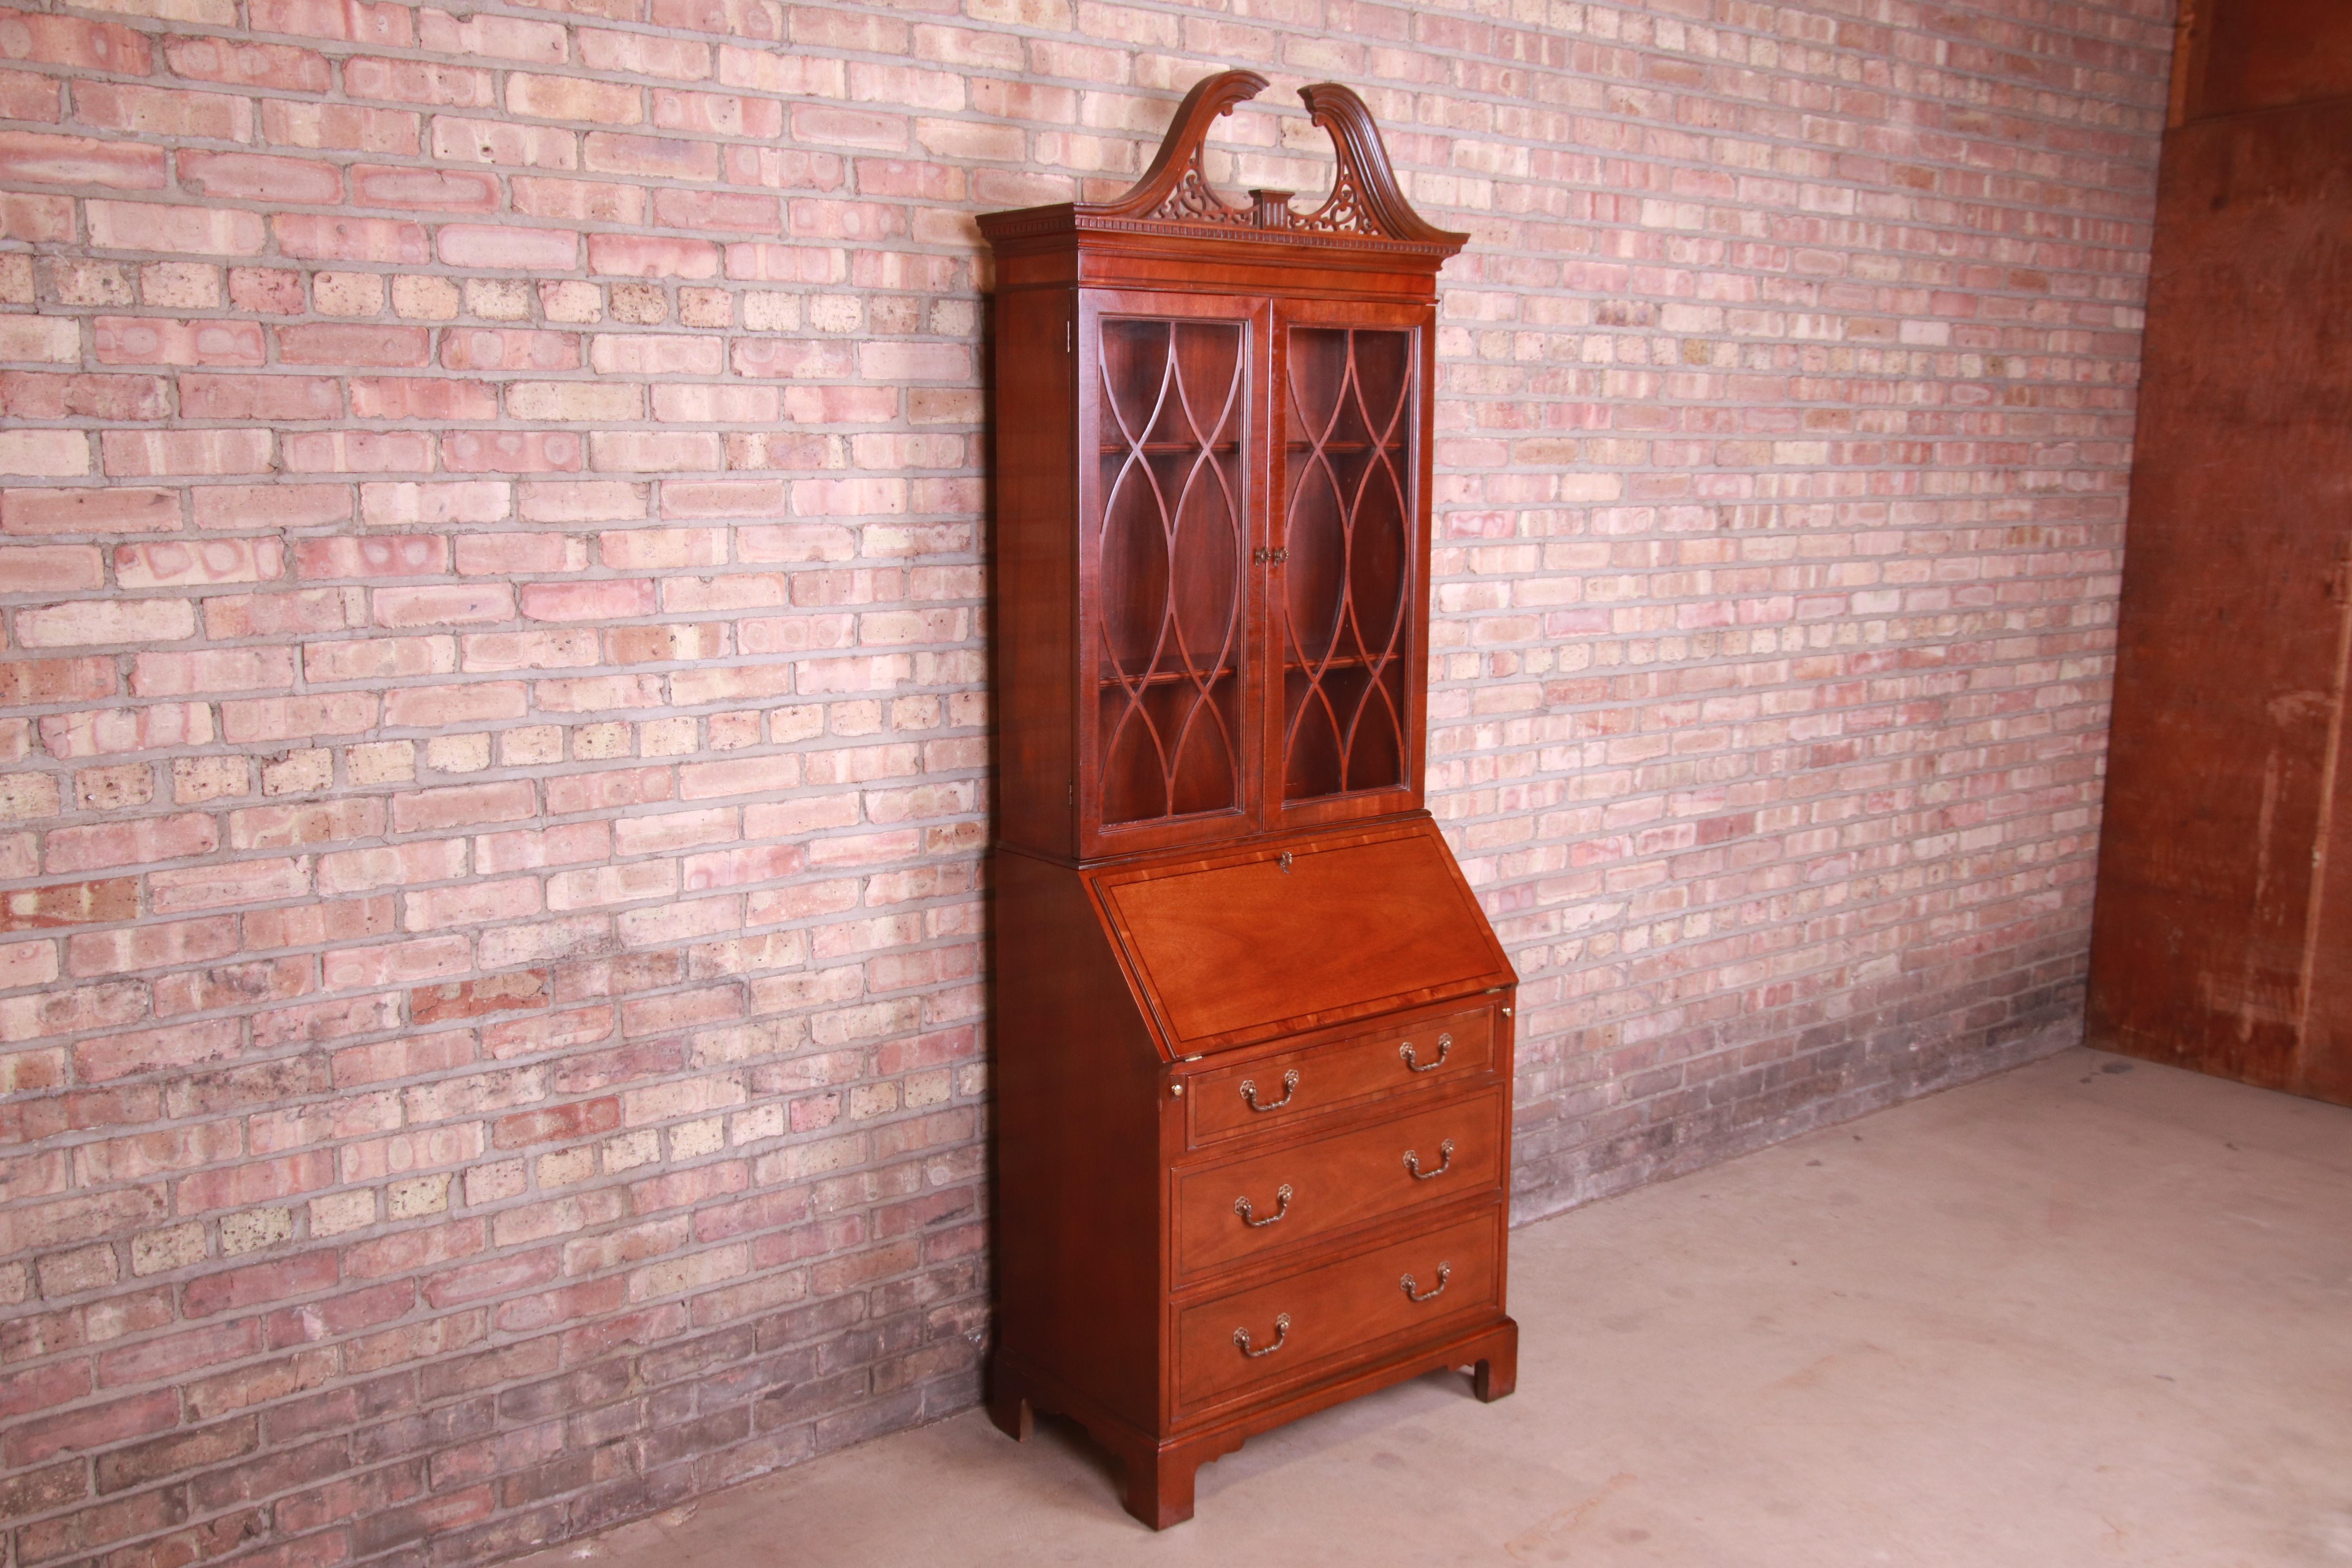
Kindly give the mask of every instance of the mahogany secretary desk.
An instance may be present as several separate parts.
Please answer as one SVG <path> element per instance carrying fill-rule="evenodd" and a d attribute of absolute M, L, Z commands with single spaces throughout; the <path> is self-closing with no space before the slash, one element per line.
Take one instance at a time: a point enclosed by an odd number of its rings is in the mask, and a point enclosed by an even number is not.
<path fill-rule="evenodd" d="M 1404 201 L 1366 106 L 1336 84 L 1300 91 L 1339 153 L 1333 195 L 1311 215 L 1272 190 L 1234 205 L 1205 181 L 1201 147 L 1213 121 L 1267 86 L 1255 73 L 1231 70 L 1195 86 L 1143 179 L 1118 200 L 993 214 L 997 500 L 994 563 L 1000 833 L 993 858 L 997 1327 L 988 1409 L 1007 1434 L 1026 1436 L 1033 1407 L 1074 1416 L 1125 1463 L 1128 1510 L 1158 1529 L 1192 1516 L 1196 1467 L 1306 1413 L 1438 1368 L 1472 1367 L 1478 1398 L 1504 1396 L 1515 1382 L 1517 1327 L 1504 1310 L 1514 973 L 1423 803 L 1435 276 L 1468 237 L 1431 227 Z"/>

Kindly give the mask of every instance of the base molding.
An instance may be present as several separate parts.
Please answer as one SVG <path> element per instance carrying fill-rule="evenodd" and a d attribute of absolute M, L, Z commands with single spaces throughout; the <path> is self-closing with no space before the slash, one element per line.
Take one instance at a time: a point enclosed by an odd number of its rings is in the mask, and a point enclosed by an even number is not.
<path fill-rule="evenodd" d="M 1433 1371 L 1469 1366 L 1475 1397 L 1488 1403 L 1509 1395 L 1516 1386 L 1518 1325 L 1507 1316 L 1432 1343 L 1420 1344 L 1324 1381 L 1182 1426 L 1163 1437 L 1140 1430 L 1050 1373 L 1000 1350 L 992 1357 L 985 1405 L 993 1425 L 1018 1442 L 1032 1436 L 1034 1413 L 1041 1410 L 1071 1417 L 1123 1464 L 1127 1511 L 1157 1531 L 1192 1518 L 1197 1468 L 1239 1449 L 1248 1438 L 1324 1409 Z"/>

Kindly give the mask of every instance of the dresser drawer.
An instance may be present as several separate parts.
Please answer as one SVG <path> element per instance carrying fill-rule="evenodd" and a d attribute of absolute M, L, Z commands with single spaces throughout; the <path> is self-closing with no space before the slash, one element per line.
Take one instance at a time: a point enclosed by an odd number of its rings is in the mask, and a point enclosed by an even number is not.
<path fill-rule="evenodd" d="M 1177 1407 L 1181 1413 L 1328 1368 L 1337 1361 L 1391 1336 L 1425 1330 L 1444 1320 L 1499 1310 L 1503 1212 L 1499 1205 L 1372 1250 L 1179 1309 L 1175 1325 Z"/>
<path fill-rule="evenodd" d="M 1506 1131 L 1502 1089 L 1496 1089 L 1307 1143 L 1208 1165 L 1175 1168 L 1175 1272 L 1183 1277 L 1290 1249 L 1340 1229 L 1413 1206 L 1454 1199 L 1499 1185 Z"/>
<path fill-rule="evenodd" d="M 1194 1148 L 1243 1134 L 1283 1128 L 1327 1110 L 1381 1095 L 1454 1081 L 1491 1069 L 1495 1060 L 1492 1006 L 1385 1028 L 1366 1035 L 1192 1076 L 1187 1080 L 1189 1142 Z"/>

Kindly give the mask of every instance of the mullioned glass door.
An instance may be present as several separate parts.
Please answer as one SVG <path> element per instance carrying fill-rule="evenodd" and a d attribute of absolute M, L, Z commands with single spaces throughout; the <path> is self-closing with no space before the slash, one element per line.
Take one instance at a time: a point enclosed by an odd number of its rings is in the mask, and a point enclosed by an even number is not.
<path fill-rule="evenodd" d="M 1082 853 L 1145 848 L 1248 831 L 1255 822 L 1260 767 L 1259 598 L 1255 587 L 1265 496 L 1262 428 L 1268 312 L 1262 300 L 1108 292 L 1087 296 L 1079 328 L 1081 546 L 1079 806 Z"/>
<path fill-rule="evenodd" d="M 1269 628 L 1268 794 L 1286 823 L 1302 823 L 1382 814 L 1416 806 L 1422 795 L 1427 528 L 1423 510 L 1427 484 L 1425 310 L 1301 303 L 1281 309 L 1273 371 L 1277 463 L 1267 584 Z"/>

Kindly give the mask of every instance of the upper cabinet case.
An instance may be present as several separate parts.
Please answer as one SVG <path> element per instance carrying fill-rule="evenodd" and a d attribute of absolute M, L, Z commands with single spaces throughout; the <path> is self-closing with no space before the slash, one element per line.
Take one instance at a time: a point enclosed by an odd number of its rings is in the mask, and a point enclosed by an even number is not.
<path fill-rule="evenodd" d="M 1227 72 L 1193 90 L 1150 172 L 1121 199 L 990 215 L 980 221 L 997 255 L 1000 659 L 1003 842 L 1040 854 L 1084 859 L 1393 814 L 1421 805 L 1427 621 L 1428 504 L 1435 270 L 1467 237 L 1428 226 L 1402 201 L 1361 100 L 1336 85 L 1301 92 L 1340 153 L 1333 193 L 1314 214 L 1297 214 L 1287 192 L 1253 191 L 1249 206 L 1229 205 L 1202 177 L 1200 143 L 1211 121 L 1265 85 L 1251 72 Z"/>

